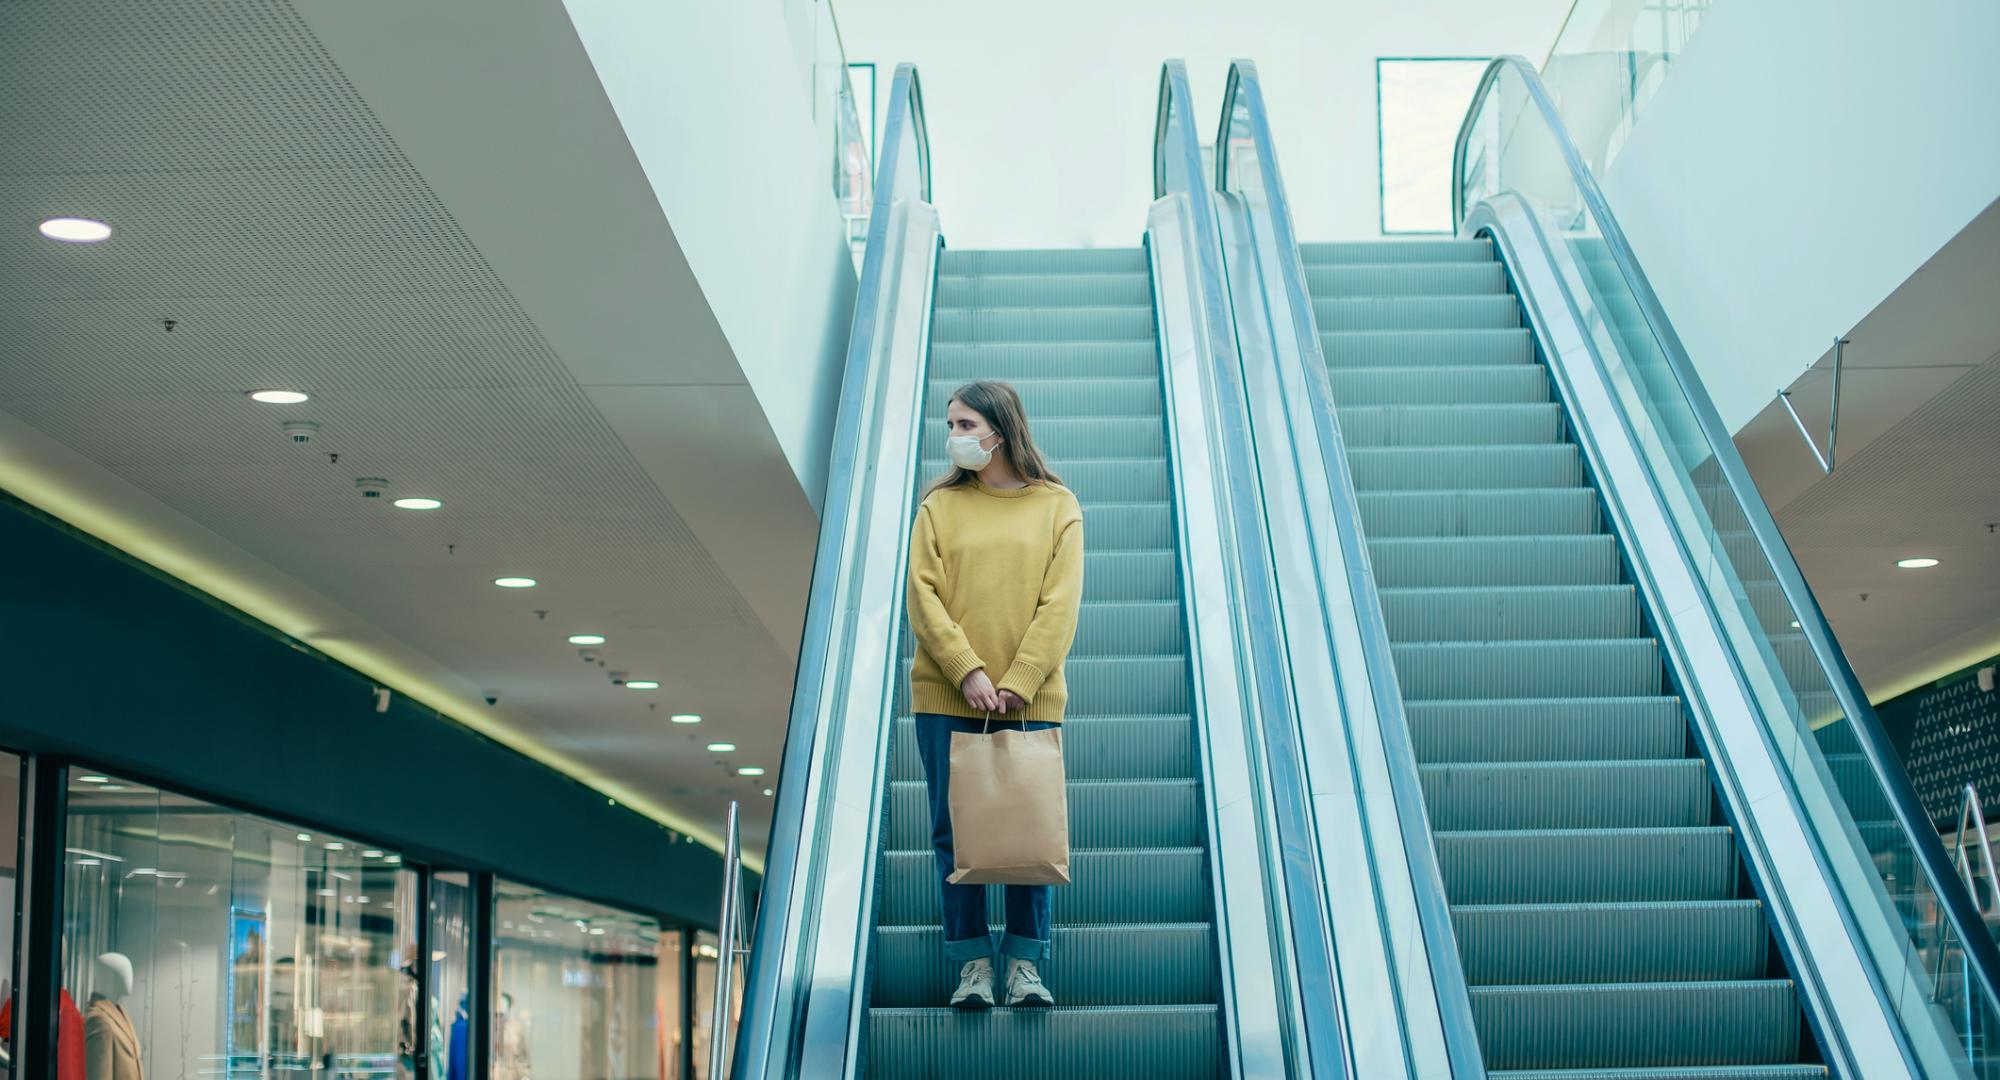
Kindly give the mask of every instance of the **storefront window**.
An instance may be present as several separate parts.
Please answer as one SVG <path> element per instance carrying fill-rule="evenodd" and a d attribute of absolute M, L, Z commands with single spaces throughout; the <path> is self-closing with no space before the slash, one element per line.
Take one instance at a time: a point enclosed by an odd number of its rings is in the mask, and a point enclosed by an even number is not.
<path fill-rule="evenodd" d="M 429 1001 L 430 1031 L 428 1041 L 430 1064 L 428 1075 L 434 1080 L 468 1080 L 470 1073 L 467 1042 L 469 1015 L 469 963 L 473 925 L 473 896 L 469 875 L 462 872 L 437 872 L 431 878 L 429 900 L 430 938 Z"/>
<path fill-rule="evenodd" d="M 666 929 L 659 936 L 655 977 L 654 1023 L 658 1032 L 662 1064 L 661 1077 L 680 1078 L 686 1034 L 683 1023 L 683 933 Z"/>
<path fill-rule="evenodd" d="M 693 973 L 694 1018 L 693 1047 L 695 1077 L 708 1077 L 711 1050 L 710 1042 L 718 967 L 722 953 L 716 935 L 707 931 L 697 931 L 693 939 L 694 968 Z M 739 957 L 732 977 L 731 1010 L 732 1024 L 741 1011 L 742 991 L 745 970 Z"/>
<path fill-rule="evenodd" d="M 410 1070 L 416 1002 L 415 877 L 398 855 L 347 839 L 282 824 L 80 767 L 70 771 L 66 839 L 60 1010 L 79 1012 L 88 1047 L 81 1073 L 59 1051 L 57 1080 L 186 1080 L 193 1078 L 331 1080 L 389 1080 Z"/>
<path fill-rule="evenodd" d="M 504 881 L 496 884 L 492 1080 L 660 1080 L 674 1065 L 667 1028 L 660 1023 L 661 928 L 654 919 Z"/>

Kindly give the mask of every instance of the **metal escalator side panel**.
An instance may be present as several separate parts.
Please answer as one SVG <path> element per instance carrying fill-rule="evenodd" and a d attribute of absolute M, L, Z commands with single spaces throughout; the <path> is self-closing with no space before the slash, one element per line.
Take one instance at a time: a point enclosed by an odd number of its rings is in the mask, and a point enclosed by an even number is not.
<path fill-rule="evenodd" d="M 1571 423 L 1648 608 L 1656 614 L 1668 665 L 1684 694 L 1727 812 L 1739 829 L 1749 870 L 1773 915 L 1773 927 L 1799 981 L 1811 1023 L 1842 1071 L 1861 1077 L 1935 1075 L 1941 1060 L 1906 1041 L 1886 995 L 1904 988 L 1885 989 L 1863 950 L 1861 931 L 1844 899 L 1840 881 L 1865 871 L 1826 860 L 1796 808 L 1797 792 L 1783 759 L 1790 749 L 1775 745 L 1757 719 L 1777 692 L 1734 661 L 1720 617 L 1704 601 L 1703 571 L 1672 528 L 1670 501 L 1682 494 L 1653 482 L 1638 435 L 1626 419 L 1619 386 L 1599 359 L 1604 318 L 1593 310 L 1566 250 L 1548 242 L 1531 210 L 1509 195 L 1486 199 L 1467 219 L 1467 233 L 1489 235 L 1515 284 Z"/>
<path fill-rule="evenodd" d="M 1224 570 L 1233 560 L 1231 537 L 1216 497 L 1221 480 L 1202 383 L 1206 357 L 1197 282 L 1190 270 L 1196 238 L 1187 195 L 1159 199 L 1149 212 L 1147 247 L 1155 291 L 1171 472 L 1176 503 L 1177 554 L 1185 593 L 1188 646 L 1201 775 L 1212 845 L 1211 858 L 1217 935 L 1232 1075 L 1245 1078 L 1289 1076 L 1297 998 L 1281 956 L 1285 905 L 1281 879 L 1272 893 L 1265 886 L 1280 876 L 1267 872 L 1275 857 L 1265 840 L 1275 830 L 1255 763 L 1258 756 L 1247 673 L 1243 670 L 1232 575 Z"/>
<path fill-rule="evenodd" d="M 914 68 L 904 64 L 896 73 L 875 190 L 876 196 L 843 383 L 814 575 L 739 1026 L 731 1059 L 732 1076 L 760 1078 L 843 1074 L 851 1067 L 853 1023 L 865 956 L 822 909 L 830 897 L 840 912 L 866 912 L 873 879 L 827 857 L 834 842 L 873 835 L 881 772 L 880 748 L 895 671 L 895 634 L 903 608 L 901 577 L 909 514 L 939 237 L 937 213 L 922 197 L 929 191 L 922 106 Z M 806 1072 L 806 1060 L 837 1063 L 835 1071 Z M 845 939 L 848 954 L 844 970 L 831 956 Z"/>
<path fill-rule="evenodd" d="M 1224 242 L 1238 343 L 1270 529 L 1271 558 L 1278 573 L 1288 656 L 1299 701 L 1322 703 L 1325 715 L 1301 716 L 1300 743 L 1310 786 L 1348 1039 L 1356 1075 L 1484 1077 L 1484 1069 L 1402 706 L 1401 696 L 1331 395 L 1321 343 L 1254 65 L 1234 61 L 1216 143 L 1234 148 L 1216 161 Z"/>

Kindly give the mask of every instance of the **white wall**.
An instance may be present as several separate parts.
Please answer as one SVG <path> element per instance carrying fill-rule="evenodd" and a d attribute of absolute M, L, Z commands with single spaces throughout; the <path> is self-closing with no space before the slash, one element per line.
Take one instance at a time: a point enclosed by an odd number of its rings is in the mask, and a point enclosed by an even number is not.
<path fill-rule="evenodd" d="M 1614 209 L 1731 431 L 1745 424 L 1961 229 L 2000 194 L 2000 69 L 1991 52 L 2000 39 L 2000 6 L 1989 0 L 1915 0 L 1891 5 L 1865 0 L 1732 0 L 1714 5 L 1610 169 L 1604 185 Z"/>
<path fill-rule="evenodd" d="M 1258 65 L 1301 238 L 1313 241 L 1379 236 L 1374 61 L 1379 57 L 1527 55 L 1539 64 L 1571 3 L 1567 0 L 1428 0 L 1399 4 L 1341 4 L 1307 0 L 1154 0 L 1021 0 L 1007 5 L 938 4 L 927 0 L 840 0 L 837 11 L 850 60 L 878 63 L 885 108 L 889 78 L 897 61 L 917 62 L 924 87 L 932 151 L 934 196 L 949 244 L 957 248 L 1135 245 L 1151 198 L 1151 145 L 1159 66 L 1167 58 L 1187 59 L 1204 141 L 1212 139 L 1229 59 L 1250 58 Z"/>
<path fill-rule="evenodd" d="M 821 500 L 855 285 L 854 269 L 831 185 L 833 147 L 815 128 L 807 36 L 798 7 L 767 0 L 724 3 L 640 3 L 633 0 L 566 0 L 565 7 L 695 276 L 767 418 L 815 508 Z"/>

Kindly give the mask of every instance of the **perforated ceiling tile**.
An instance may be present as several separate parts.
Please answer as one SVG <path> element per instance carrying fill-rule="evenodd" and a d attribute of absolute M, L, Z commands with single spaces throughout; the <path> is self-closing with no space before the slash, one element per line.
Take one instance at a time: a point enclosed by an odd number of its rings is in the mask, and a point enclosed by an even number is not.
<path fill-rule="evenodd" d="M 693 708 L 744 749 L 731 760 L 776 767 L 792 664 L 599 413 L 521 307 L 292 8 L 275 0 L 15 0 L 0 3 L 0 406 L 441 663 L 444 680 L 473 694 L 499 687 L 507 710 L 609 777 L 657 792 L 698 792 L 684 808 L 716 822 L 720 789 L 750 800 L 751 825 L 764 820 L 757 784 L 737 779 L 666 713 Z M 580 660 L 566 633 L 623 621 L 606 659 L 664 682 L 648 703 Z M 37 222 L 55 214 L 102 217 L 117 231 L 105 245 L 54 244 L 34 234 Z M 391 493 L 444 496 L 445 513 L 408 513 L 360 498 L 357 476 L 388 477 Z M 295 408 L 248 406 L 241 394 L 262 387 L 309 387 L 315 399 Z M 545 586 L 516 596 L 489 584 L 497 572 L 538 575 Z M 309 445 L 288 443 L 278 425 L 295 417 L 322 425 Z M 368 635 L 369 627 L 331 625 L 324 636 Z"/>

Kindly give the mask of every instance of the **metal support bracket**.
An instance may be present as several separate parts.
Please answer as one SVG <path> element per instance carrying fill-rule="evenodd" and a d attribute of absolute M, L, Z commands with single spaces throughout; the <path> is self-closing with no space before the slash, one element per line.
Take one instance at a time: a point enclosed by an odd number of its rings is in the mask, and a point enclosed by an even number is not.
<path fill-rule="evenodd" d="M 1842 374 L 1843 347 L 1851 340 L 1836 336 L 1833 347 L 1833 380 L 1831 396 L 1827 449 L 1823 454 L 1791 401 L 1790 390 L 1778 390 L 1777 397 L 1791 417 L 1824 473 L 1830 474 L 1835 466 Z"/>

